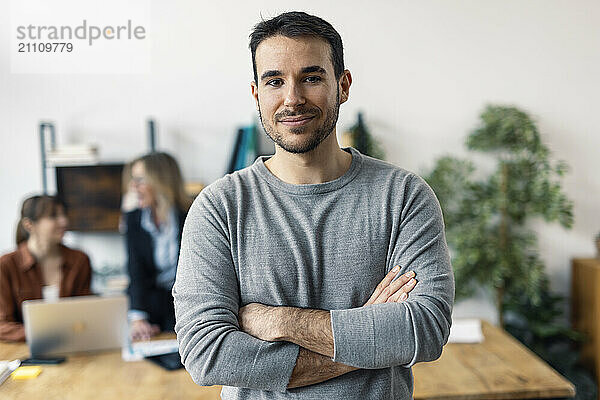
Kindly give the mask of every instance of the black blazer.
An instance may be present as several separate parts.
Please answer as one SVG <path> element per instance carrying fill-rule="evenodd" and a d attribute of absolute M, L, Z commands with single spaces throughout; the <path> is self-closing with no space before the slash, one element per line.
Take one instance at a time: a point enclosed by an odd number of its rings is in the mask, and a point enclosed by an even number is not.
<path fill-rule="evenodd" d="M 126 242 L 128 257 L 127 268 L 130 280 L 128 291 L 130 302 L 129 308 L 147 312 L 149 316 L 149 322 L 157 324 L 164 330 L 173 330 L 175 321 L 172 295 L 170 291 L 156 285 L 156 277 L 158 270 L 154 261 L 154 245 L 152 236 L 141 227 L 141 209 L 136 209 L 124 215 L 126 227 Z M 182 229 L 187 213 L 179 210 L 177 214 L 179 226 L 179 241 L 181 242 Z"/>

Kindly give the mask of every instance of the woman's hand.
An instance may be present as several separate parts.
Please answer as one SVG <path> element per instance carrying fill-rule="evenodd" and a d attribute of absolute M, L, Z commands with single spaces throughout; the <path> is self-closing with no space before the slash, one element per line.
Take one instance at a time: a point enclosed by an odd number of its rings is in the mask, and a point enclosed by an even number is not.
<path fill-rule="evenodd" d="M 151 324 L 146 320 L 142 319 L 132 321 L 131 325 L 131 329 L 130 333 L 132 340 L 149 340 L 153 336 L 157 335 L 160 331 L 159 325 Z"/>

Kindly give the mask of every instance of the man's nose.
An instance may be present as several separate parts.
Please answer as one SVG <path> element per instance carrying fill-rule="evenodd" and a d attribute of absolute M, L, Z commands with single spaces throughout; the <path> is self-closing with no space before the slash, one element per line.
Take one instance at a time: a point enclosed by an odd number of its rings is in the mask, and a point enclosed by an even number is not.
<path fill-rule="evenodd" d="M 306 103 L 300 86 L 293 83 L 288 85 L 286 96 L 283 104 L 287 107 L 293 107 Z"/>

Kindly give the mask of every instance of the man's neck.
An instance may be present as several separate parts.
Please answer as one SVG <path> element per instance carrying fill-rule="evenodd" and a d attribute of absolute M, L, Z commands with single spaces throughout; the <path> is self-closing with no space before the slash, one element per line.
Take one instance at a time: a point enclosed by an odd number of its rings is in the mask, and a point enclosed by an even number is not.
<path fill-rule="evenodd" d="M 310 152 L 297 154 L 288 152 L 276 146 L 276 154 L 266 161 L 265 165 L 271 173 L 284 182 L 294 184 L 315 184 L 328 182 L 336 179 L 343 175 L 350 167 L 352 159 L 352 155 L 340 148 L 337 142 L 337 138 L 334 131 L 316 148 Z"/>

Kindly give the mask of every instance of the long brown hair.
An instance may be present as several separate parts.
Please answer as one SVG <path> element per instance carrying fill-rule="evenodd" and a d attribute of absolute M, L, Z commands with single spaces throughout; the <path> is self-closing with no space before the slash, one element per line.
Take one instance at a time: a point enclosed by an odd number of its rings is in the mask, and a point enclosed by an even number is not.
<path fill-rule="evenodd" d="M 44 217 L 54 217 L 58 214 L 59 207 L 66 211 L 65 205 L 63 201 L 55 196 L 41 195 L 37 195 L 28 198 L 23 201 L 20 214 L 20 218 L 17 225 L 16 234 L 16 242 L 17 246 L 23 242 L 29 239 L 29 232 L 23 227 L 23 220 L 27 218 L 34 222 L 35 222 Z"/>
<path fill-rule="evenodd" d="M 142 162 L 147 176 L 148 182 L 154 191 L 159 203 L 159 208 L 169 208 L 173 206 L 186 213 L 191 205 L 192 200 L 186 193 L 181 172 L 177 162 L 172 156 L 164 152 L 153 152 L 140 157 L 132 161 L 128 166 L 132 166 L 138 162 Z"/>

